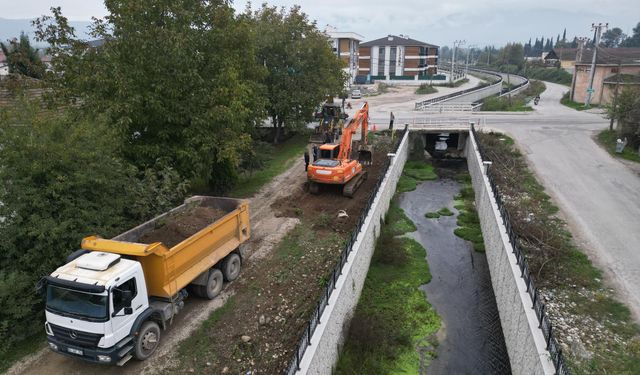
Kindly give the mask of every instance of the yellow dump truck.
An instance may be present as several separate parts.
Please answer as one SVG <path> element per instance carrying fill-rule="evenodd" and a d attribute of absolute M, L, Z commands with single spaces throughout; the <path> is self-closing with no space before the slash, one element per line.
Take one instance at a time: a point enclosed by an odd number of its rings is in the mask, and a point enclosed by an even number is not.
<path fill-rule="evenodd" d="M 41 281 L 39 287 L 46 296 L 45 327 L 50 348 L 59 353 L 99 363 L 122 365 L 132 358 L 143 360 L 151 356 L 159 345 L 161 333 L 184 306 L 184 300 L 190 293 L 211 300 L 222 290 L 224 280 L 231 281 L 238 277 L 242 263 L 243 243 L 250 237 L 249 206 L 247 201 L 238 199 L 198 196 L 186 200 L 184 204 L 112 239 L 107 239 L 91 236 L 82 240 L 81 249 L 71 254 L 66 263 Z"/>

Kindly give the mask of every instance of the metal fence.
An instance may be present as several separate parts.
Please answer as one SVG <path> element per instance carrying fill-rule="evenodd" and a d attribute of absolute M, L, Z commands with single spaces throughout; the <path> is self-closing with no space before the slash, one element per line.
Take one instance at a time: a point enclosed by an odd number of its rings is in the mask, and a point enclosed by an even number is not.
<path fill-rule="evenodd" d="M 530 273 L 527 260 L 523 251 L 518 244 L 518 237 L 512 226 L 509 213 L 507 210 L 495 181 L 491 168 L 488 168 L 486 173 L 504 225 L 521 273 L 521 278 L 523 278 L 526 285 L 526 290 L 532 301 L 532 307 L 534 310 L 546 343 L 546 348 L 549 352 L 555 367 L 557 375 L 569 375 L 570 373 L 563 355 L 562 350 L 559 346 L 554 334 L 553 326 L 548 316 L 545 311 L 545 305 L 542 301 L 533 279 Z M 478 139 L 475 127 L 471 124 L 471 131 L 476 141 L 481 158 L 483 161 L 487 160 L 486 155 Z"/>
<path fill-rule="evenodd" d="M 373 203 L 380 189 L 382 183 L 390 165 L 390 161 L 388 158 L 382 167 L 382 171 L 362 213 L 344 248 L 343 249 L 318 302 L 299 340 L 289 364 L 283 374 L 290 375 L 295 374 L 300 368 L 300 364 L 307 347 L 311 344 L 310 341 L 313 334 L 327 305 L 332 293 L 336 289 L 336 284 L 349 255 L 353 249 L 355 243 Z M 396 131 L 397 139 L 397 143 L 392 151 L 396 153 L 405 135 L 408 131 L 408 126 L 404 130 Z"/>

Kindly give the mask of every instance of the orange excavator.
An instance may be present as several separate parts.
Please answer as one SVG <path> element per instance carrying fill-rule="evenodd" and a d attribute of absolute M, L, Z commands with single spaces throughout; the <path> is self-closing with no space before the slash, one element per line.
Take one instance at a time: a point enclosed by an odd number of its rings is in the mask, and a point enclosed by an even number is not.
<path fill-rule="evenodd" d="M 319 146 L 319 158 L 308 167 L 307 174 L 309 185 L 309 189 L 312 194 L 318 194 L 322 184 L 343 185 L 343 195 L 351 197 L 367 177 L 367 173 L 363 168 L 363 164 L 371 164 L 372 158 L 372 147 L 368 142 L 368 123 L 369 117 L 368 104 L 366 101 L 343 130 L 340 143 L 329 143 Z M 352 159 L 352 138 L 359 128 L 361 129 L 361 138 L 358 148 L 358 160 Z"/>

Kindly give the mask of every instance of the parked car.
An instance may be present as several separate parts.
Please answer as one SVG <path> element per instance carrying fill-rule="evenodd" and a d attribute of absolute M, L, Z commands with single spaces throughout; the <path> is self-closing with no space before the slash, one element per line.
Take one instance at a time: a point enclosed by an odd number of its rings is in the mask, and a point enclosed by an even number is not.
<path fill-rule="evenodd" d="M 361 91 L 357 89 L 356 89 L 352 91 L 351 96 L 352 99 L 360 99 L 362 96 Z"/>

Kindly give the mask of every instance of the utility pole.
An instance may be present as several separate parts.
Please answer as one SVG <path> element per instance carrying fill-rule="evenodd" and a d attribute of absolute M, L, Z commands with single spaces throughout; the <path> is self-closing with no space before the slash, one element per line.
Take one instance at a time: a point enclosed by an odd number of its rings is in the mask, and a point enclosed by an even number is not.
<path fill-rule="evenodd" d="M 492 46 L 489 46 L 488 54 L 487 59 L 487 66 L 491 65 L 490 64 L 490 60 L 491 56 Z"/>
<path fill-rule="evenodd" d="M 467 54 L 465 64 L 465 78 L 468 72 L 469 58 L 472 51 L 476 46 L 477 45 L 469 45 L 467 49 Z"/>
<path fill-rule="evenodd" d="M 594 47 L 592 59 L 590 75 L 589 80 L 589 86 L 587 90 L 587 98 L 585 102 L 585 107 L 589 106 L 591 102 L 593 91 L 594 93 L 593 84 L 595 74 L 596 58 L 601 35 L 602 28 L 608 28 L 608 23 L 604 24 L 600 23 L 597 24 L 593 23 L 592 26 L 592 30 L 595 30 L 595 35 L 596 35 L 594 43 Z"/>
<path fill-rule="evenodd" d="M 463 40 L 455 40 L 454 42 L 454 46 L 453 51 L 451 69 L 450 80 L 450 84 L 453 84 L 453 78 L 455 70 L 455 61 L 456 51 L 457 47 L 465 43 L 465 41 Z"/>
<path fill-rule="evenodd" d="M 614 92 L 613 107 L 613 112 L 611 117 L 610 122 L 609 130 L 612 131 L 614 122 L 617 118 L 618 100 L 618 95 L 621 76 L 621 61 L 619 61 L 617 71 L 616 84 Z"/>

